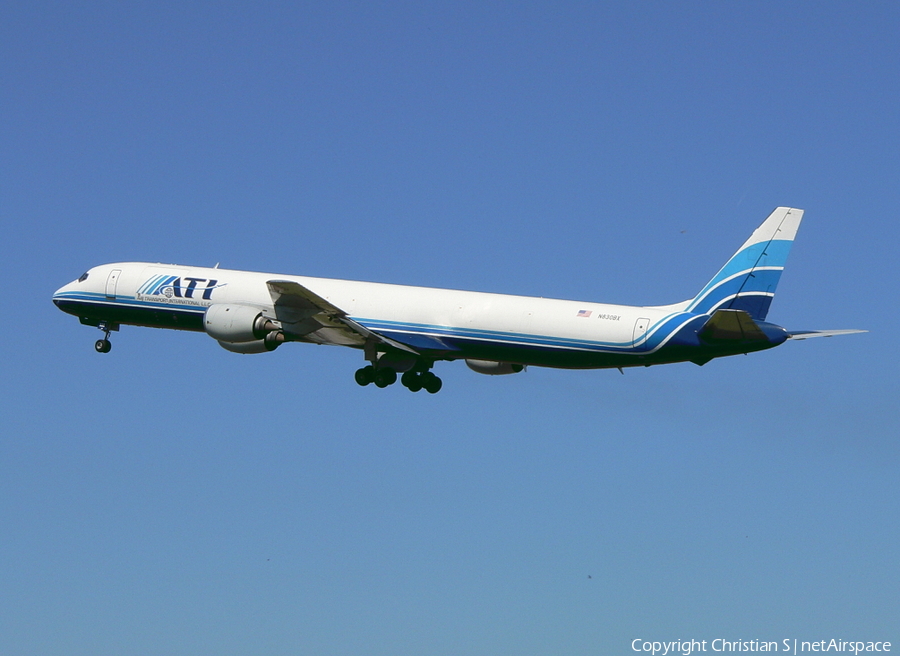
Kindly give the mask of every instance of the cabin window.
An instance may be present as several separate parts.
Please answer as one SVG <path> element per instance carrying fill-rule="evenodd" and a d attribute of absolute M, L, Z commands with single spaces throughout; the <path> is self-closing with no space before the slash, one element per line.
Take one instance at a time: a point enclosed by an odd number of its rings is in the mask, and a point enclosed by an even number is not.
<path fill-rule="evenodd" d="M 88 272 L 84 272 L 78 279 L 78 282 L 82 282 L 86 280 L 88 278 L 89 274 Z"/>

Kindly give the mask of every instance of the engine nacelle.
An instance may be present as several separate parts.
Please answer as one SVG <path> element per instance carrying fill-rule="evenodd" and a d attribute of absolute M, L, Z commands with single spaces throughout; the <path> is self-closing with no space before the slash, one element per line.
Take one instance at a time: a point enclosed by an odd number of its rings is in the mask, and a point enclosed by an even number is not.
<path fill-rule="evenodd" d="M 204 315 L 204 328 L 209 335 L 220 341 L 231 343 L 240 343 L 251 342 L 264 339 L 269 332 L 279 330 L 279 326 L 263 315 L 261 310 L 255 307 L 244 305 L 213 304 L 207 309 Z"/>
<path fill-rule="evenodd" d="M 271 348 L 267 345 L 265 339 L 261 339 L 247 342 L 235 343 L 218 340 L 218 342 L 221 347 L 230 352 L 242 354 L 253 354 L 269 352 L 278 346 L 276 344 Z"/>
<path fill-rule="evenodd" d="M 518 373 L 524 370 L 524 365 L 512 363 L 481 360 L 465 359 L 466 365 L 472 370 L 478 373 L 486 375 L 505 375 Z"/>

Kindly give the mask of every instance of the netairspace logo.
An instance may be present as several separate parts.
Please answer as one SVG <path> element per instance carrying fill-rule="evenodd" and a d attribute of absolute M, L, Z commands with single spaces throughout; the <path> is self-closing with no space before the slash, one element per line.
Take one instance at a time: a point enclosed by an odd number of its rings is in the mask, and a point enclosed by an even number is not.
<path fill-rule="evenodd" d="M 679 654 L 685 656 L 700 652 L 778 652 L 796 655 L 802 653 L 841 653 L 857 655 L 868 652 L 891 652 L 891 642 L 879 641 L 846 641 L 838 639 L 815 641 L 800 641 L 796 639 L 784 639 L 780 641 L 744 640 L 729 641 L 724 639 L 703 640 L 649 641 L 638 638 L 631 642 L 632 651 L 664 656 Z"/>

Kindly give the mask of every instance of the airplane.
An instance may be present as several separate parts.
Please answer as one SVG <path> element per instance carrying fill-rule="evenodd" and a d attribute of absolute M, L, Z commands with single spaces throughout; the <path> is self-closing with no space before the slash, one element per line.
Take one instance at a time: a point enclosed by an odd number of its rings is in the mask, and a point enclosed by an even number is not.
<path fill-rule="evenodd" d="M 803 209 L 777 207 L 709 282 L 690 300 L 663 306 L 629 306 L 221 269 L 133 262 L 98 265 L 55 292 L 52 299 L 59 309 L 104 332 L 94 346 L 98 353 L 111 351 L 109 335 L 123 324 L 204 332 L 229 351 L 242 354 L 269 353 L 288 341 L 345 346 L 361 350 L 368 364 L 355 372 L 356 383 L 384 388 L 398 381 L 411 391 L 439 392 L 443 382 L 431 370 L 436 362 L 462 360 L 475 372 L 491 375 L 516 374 L 529 366 L 577 369 L 623 368 L 683 362 L 702 365 L 715 358 L 766 350 L 790 340 L 864 332 L 858 329 L 789 331 L 765 320 L 803 214 Z"/>

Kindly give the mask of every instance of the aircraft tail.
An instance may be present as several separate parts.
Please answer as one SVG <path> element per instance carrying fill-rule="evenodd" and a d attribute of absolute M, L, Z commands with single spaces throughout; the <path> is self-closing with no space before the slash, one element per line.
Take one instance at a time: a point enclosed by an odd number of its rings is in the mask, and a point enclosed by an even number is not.
<path fill-rule="evenodd" d="M 788 255 L 803 216 L 804 210 L 783 207 L 775 209 L 763 223 L 700 292 L 697 296 L 686 304 L 684 310 L 701 314 L 710 314 L 720 309 L 742 310 L 748 313 L 752 319 L 759 321 L 765 320 Z"/>

